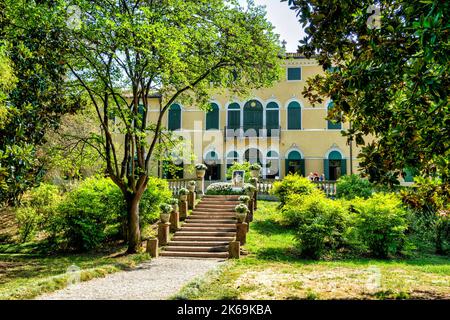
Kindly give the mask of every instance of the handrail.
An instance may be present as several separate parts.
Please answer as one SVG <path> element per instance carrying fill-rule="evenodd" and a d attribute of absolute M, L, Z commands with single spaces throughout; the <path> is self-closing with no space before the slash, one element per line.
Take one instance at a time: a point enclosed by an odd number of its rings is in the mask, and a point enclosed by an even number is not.
<path fill-rule="evenodd" d="M 279 139 L 281 134 L 281 126 L 279 126 L 274 128 L 270 126 L 263 126 L 256 128 L 248 127 L 244 126 L 240 126 L 236 128 L 229 128 L 228 126 L 224 126 L 224 139 L 237 138 L 249 138 L 256 137 L 263 138 L 267 137 Z"/>

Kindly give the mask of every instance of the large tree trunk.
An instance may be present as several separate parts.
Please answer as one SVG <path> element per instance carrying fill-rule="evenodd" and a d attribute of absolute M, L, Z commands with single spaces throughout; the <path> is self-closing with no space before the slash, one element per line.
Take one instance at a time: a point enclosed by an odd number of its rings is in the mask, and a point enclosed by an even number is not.
<path fill-rule="evenodd" d="M 126 198 L 127 204 L 128 226 L 128 246 L 127 253 L 137 253 L 141 245 L 141 238 L 139 222 L 139 204 L 141 197 L 135 194 L 128 194 Z"/>

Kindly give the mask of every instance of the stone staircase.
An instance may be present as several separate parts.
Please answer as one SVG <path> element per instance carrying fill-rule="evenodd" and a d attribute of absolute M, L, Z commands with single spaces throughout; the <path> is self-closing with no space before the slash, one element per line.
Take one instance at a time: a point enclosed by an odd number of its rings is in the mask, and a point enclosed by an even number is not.
<path fill-rule="evenodd" d="M 205 195 L 192 212 L 186 219 L 180 230 L 176 231 L 171 240 L 160 254 L 161 256 L 178 257 L 217 258 L 228 258 L 228 244 L 236 238 L 236 221 L 234 208 L 239 202 L 238 200 L 239 196 L 230 195 L 224 196 Z"/>

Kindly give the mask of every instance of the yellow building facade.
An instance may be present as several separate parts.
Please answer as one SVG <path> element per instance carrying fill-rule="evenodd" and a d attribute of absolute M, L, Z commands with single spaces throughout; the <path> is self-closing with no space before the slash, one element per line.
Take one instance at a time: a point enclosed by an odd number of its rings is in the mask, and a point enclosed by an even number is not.
<path fill-rule="evenodd" d="M 326 180 L 335 180 L 342 175 L 357 171 L 358 163 L 356 157 L 360 150 L 354 144 L 351 151 L 345 137 L 341 136 L 341 130 L 348 128 L 348 123 L 331 122 L 326 120 L 328 109 L 332 107 L 331 100 L 313 107 L 302 94 L 307 79 L 323 72 L 322 67 L 313 59 L 308 59 L 292 54 L 284 62 L 285 75 L 280 81 L 271 87 L 253 91 L 248 99 L 240 100 L 226 92 L 222 94 L 212 94 L 211 99 L 212 110 L 208 112 L 202 111 L 197 107 L 175 103 L 165 116 L 164 123 L 167 128 L 182 136 L 188 145 L 192 146 L 192 152 L 195 156 L 195 163 L 202 162 L 208 166 L 205 180 L 226 180 L 226 169 L 234 162 L 259 162 L 262 166 L 262 178 L 281 179 L 289 172 L 297 172 L 304 175 L 311 173 L 323 174 Z M 179 178 L 193 178 L 194 172 L 180 169 L 192 165 L 190 159 L 183 159 L 180 164 Z M 158 114 L 159 105 L 154 100 L 149 115 L 150 121 L 154 121 Z M 164 174 L 160 168 L 158 174 L 173 179 L 173 174 Z"/>

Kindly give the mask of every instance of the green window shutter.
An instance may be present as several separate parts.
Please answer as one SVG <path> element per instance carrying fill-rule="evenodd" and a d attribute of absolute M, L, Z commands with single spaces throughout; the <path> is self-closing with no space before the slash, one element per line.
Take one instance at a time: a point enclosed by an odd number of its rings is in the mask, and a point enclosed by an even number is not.
<path fill-rule="evenodd" d="M 300 160 L 301 172 L 301 173 L 303 177 L 306 177 L 305 170 L 305 161 L 306 160 L 302 159 Z"/>
<path fill-rule="evenodd" d="M 289 159 L 286 159 L 285 162 L 285 176 L 289 174 Z"/>
<path fill-rule="evenodd" d="M 174 131 L 172 130 L 177 130 L 181 129 L 181 108 L 179 105 L 175 104 L 170 107 L 169 112 L 168 119 L 169 117 L 168 124 L 168 129 Z"/>
<path fill-rule="evenodd" d="M 288 68 L 288 79 L 289 81 L 294 80 L 301 80 L 301 68 L 295 67 L 297 68 Z"/>
<path fill-rule="evenodd" d="M 213 104 L 211 105 L 212 109 L 207 112 L 206 117 L 206 130 L 215 129 L 219 129 L 219 107 L 216 105 L 218 104 Z"/>
<path fill-rule="evenodd" d="M 271 129 L 278 129 L 279 127 L 279 111 L 277 110 L 267 110 L 266 113 L 266 127 L 268 130 Z"/>
<path fill-rule="evenodd" d="M 288 129 L 292 130 L 296 130 L 301 129 L 301 110 L 300 105 L 296 102 L 291 102 L 288 107 Z"/>
<path fill-rule="evenodd" d="M 246 103 L 244 107 L 243 122 L 244 130 L 253 129 L 255 129 L 257 134 L 260 133 L 257 131 L 263 127 L 263 108 L 262 104 L 258 101 L 254 100 L 251 100 Z"/>
<path fill-rule="evenodd" d="M 329 180 L 329 161 L 328 159 L 324 159 L 324 169 L 325 179 L 328 180 Z"/>
<path fill-rule="evenodd" d="M 240 125 L 240 113 L 239 111 L 229 110 L 228 113 L 228 123 L 227 128 L 232 129 L 239 129 Z"/>
<path fill-rule="evenodd" d="M 346 159 L 342 159 L 341 162 L 341 176 L 343 176 L 347 174 L 347 170 Z"/>

